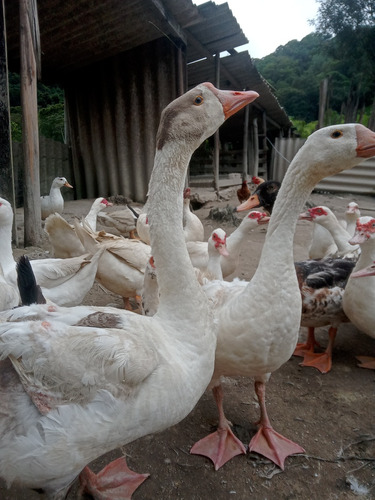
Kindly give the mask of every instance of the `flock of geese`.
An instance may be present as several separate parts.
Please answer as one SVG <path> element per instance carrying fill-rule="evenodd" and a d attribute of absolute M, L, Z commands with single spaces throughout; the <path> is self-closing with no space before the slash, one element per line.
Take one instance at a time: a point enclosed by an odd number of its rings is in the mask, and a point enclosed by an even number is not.
<path fill-rule="evenodd" d="M 78 475 L 83 489 L 97 499 L 129 498 L 146 476 L 129 471 L 124 457 L 109 464 L 96 476 L 86 465 L 105 453 L 151 433 L 162 431 L 186 418 L 207 388 L 211 388 L 219 413 L 218 430 L 197 442 L 190 452 L 211 458 L 216 470 L 234 456 L 252 450 L 270 459 L 283 470 L 286 456 L 305 452 L 301 446 L 273 429 L 266 407 L 266 387 L 270 376 L 294 354 L 304 356 L 304 363 L 328 372 L 333 343 L 324 353 L 315 353 L 314 328 L 325 324 L 335 331 L 341 322 L 350 321 L 363 331 L 374 337 L 374 313 L 369 305 L 375 292 L 373 267 L 361 272 L 375 261 L 375 219 L 357 216 L 355 230 L 337 226 L 328 207 L 316 207 L 303 214 L 305 203 L 315 185 L 326 176 L 348 169 L 375 154 L 375 133 L 358 123 L 330 126 L 314 132 L 295 156 L 281 185 L 258 182 L 255 190 L 236 210 L 246 210 L 262 205 L 266 212 L 252 211 L 244 217 L 239 227 L 228 237 L 222 229 L 215 229 L 205 243 L 202 223 L 189 209 L 190 191 L 183 188 L 191 155 L 229 117 L 258 97 L 256 92 L 219 91 L 211 83 L 203 83 L 174 100 L 163 110 L 157 135 L 154 166 L 149 185 L 148 198 L 142 213 L 132 215 L 139 239 L 123 237 L 95 229 L 98 216 L 109 204 L 103 197 L 95 201 L 88 216 L 70 226 L 54 207 L 51 198 L 61 196 L 60 187 L 68 183 L 63 177 L 52 188 L 45 213 L 45 227 L 55 258 L 15 262 L 11 249 L 12 206 L 0 198 L 0 303 L 0 396 L 3 406 L 0 415 L 0 475 L 6 482 L 44 491 L 49 499 L 64 499 Z M 246 447 L 234 434 L 224 412 L 222 377 L 252 377 L 260 411 L 258 431 Z M 293 257 L 293 238 L 299 218 L 313 220 L 331 234 L 323 255 L 296 264 Z M 223 280 L 235 271 L 243 243 L 250 230 L 267 223 L 267 234 L 256 271 L 251 280 Z M 124 309 L 79 305 L 95 280 L 124 299 Z M 26 284 L 36 298 L 27 305 L 18 306 Z M 309 329 L 308 342 L 296 345 L 301 324 Z M 137 300 L 143 314 L 132 312 L 129 298 Z M 364 359 L 361 365 L 374 368 L 374 360 Z M 134 233 L 123 219 L 123 230 Z M 259 199 L 262 189 L 269 201 Z M 326 307 L 320 307 L 323 293 Z"/>

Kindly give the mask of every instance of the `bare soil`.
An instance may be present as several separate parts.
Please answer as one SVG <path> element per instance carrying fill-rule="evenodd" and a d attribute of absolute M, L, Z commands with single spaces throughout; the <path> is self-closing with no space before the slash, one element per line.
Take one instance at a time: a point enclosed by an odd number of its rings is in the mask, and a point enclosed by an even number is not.
<path fill-rule="evenodd" d="M 332 371 L 324 375 L 314 368 L 300 367 L 301 358 L 293 357 L 271 376 L 267 391 L 267 403 L 270 418 L 275 429 L 299 444 L 306 450 L 305 454 L 287 457 L 284 472 L 264 457 L 251 453 L 236 457 L 215 472 L 213 465 L 207 458 L 190 454 L 190 449 L 195 442 L 215 429 L 217 422 L 217 412 L 211 392 L 207 391 L 196 407 L 184 421 L 162 433 L 148 436 L 99 458 L 90 465 L 97 472 L 112 460 L 126 453 L 129 467 L 138 472 L 151 474 L 133 495 L 133 500 L 208 500 L 248 499 L 261 500 L 297 499 L 342 500 L 358 498 L 368 499 L 375 498 L 375 428 L 374 424 L 375 404 L 375 372 L 357 367 L 355 355 L 375 354 L 375 342 L 350 324 L 340 326 L 334 350 Z M 255 422 L 259 415 L 252 379 L 240 378 L 224 379 L 225 410 L 238 437 L 247 445 L 256 430 Z M 349 201 L 358 201 L 362 215 L 374 215 L 374 201 L 373 197 L 347 194 L 339 195 L 313 193 L 309 200 L 310 205 L 326 204 L 340 217 Z M 236 228 L 232 220 L 215 220 L 208 217 L 212 208 L 238 205 L 234 188 L 223 192 L 224 199 L 211 201 L 195 212 L 204 223 L 207 238 L 215 227 L 221 226 L 229 234 Z M 244 279 L 250 279 L 256 267 L 262 247 L 266 229 L 255 229 L 243 249 L 237 275 Z M 295 237 L 295 260 L 306 259 L 313 225 L 306 221 L 299 221 Z M 96 284 L 85 299 L 84 304 L 110 304 L 121 307 L 123 301 Z M 37 493 L 14 487 L 8 491 L 0 481 L 0 499 L 34 500 L 40 497 Z M 66 202 L 64 215 L 68 220 L 73 217 L 85 215 L 93 200 Z M 15 249 L 16 256 L 27 252 L 32 258 L 49 257 L 47 239 L 42 248 Z M 316 337 L 324 348 L 327 343 L 328 328 L 320 328 Z M 17 221 L 21 242 L 23 227 L 22 210 L 17 210 Z M 68 496 L 70 500 L 77 497 L 78 485 L 76 480 Z M 300 337 L 306 339 L 305 329 L 301 328 Z"/>

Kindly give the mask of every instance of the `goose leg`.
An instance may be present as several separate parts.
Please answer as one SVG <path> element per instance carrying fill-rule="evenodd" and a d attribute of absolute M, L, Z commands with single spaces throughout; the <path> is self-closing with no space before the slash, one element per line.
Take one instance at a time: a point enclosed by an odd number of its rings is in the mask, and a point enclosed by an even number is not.
<path fill-rule="evenodd" d="M 332 353 L 336 335 L 337 333 L 337 327 L 330 327 L 329 332 L 329 341 L 326 350 L 322 353 L 305 352 L 303 363 L 300 363 L 301 366 L 308 366 L 317 368 L 321 373 L 327 373 L 331 370 L 332 366 Z"/>
<path fill-rule="evenodd" d="M 315 337 L 314 332 L 315 328 L 313 327 L 308 327 L 308 336 L 306 342 L 307 343 L 298 343 L 294 351 L 293 355 L 296 356 L 304 357 L 306 353 L 306 352 L 311 353 L 315 352 L 314 351 L 315 346 L 320 347 L 319 343 L 315 340 Z"/>
<path fill-rule="evenodd" d="M 80 481 L 80 495 L 86 493 L 90 495 L 96 500 L 130 500 L 133 493 L 143 482 L 150 474 L 138 474 L 128 468 L 125 457 L 120 457 L 109 464 L 97 474 L 93 473 L 88 467 L 84 468 L 79 477 Z"/>
<path fill-rule="evenodd" d="M 223 393 L 222 386 L 221 385 L 213 387 L 213 393 L 217 406 L 219 414 L 219 423 L 218 430 L 195 443 L 191 450 L 191 454 L 197 454 L 205 456 L 211 459 L 214 464 L 216 470 L 217 470 L 228 461 L 238 454 L 246 454 L 246 450 L 242 442 L 235 436 L 230 427 L 230 422 L 226 419 L 223 408 Z"/>
<path fill-rule="evenodd" d="M 260 427 L 258 431 L 251 441 L 249 447 L 249 451 L 254 451 L 266 457 L 275 463 L 283 470 L 285 458 L 290 455 L 298 453 L 303 453 L 306 451 L 297 444 L 291 441 L 275 431 L 271 425 L 268 416 L 265 403 L 265 383 L 256 380 L 255 385 L 255 391 L 257 395 L 260 406 L 261 417 L 258 423 Z"/>

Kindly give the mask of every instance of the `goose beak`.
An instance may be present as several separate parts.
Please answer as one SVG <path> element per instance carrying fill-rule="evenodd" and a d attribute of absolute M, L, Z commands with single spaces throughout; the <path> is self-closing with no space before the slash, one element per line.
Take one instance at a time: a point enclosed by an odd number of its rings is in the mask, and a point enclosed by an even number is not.
<path fill-rule="evenodd" d="M 374 276 L 375 274 L 375 266 L 373 263 L 372 265 L 362 269 L 355 272 L 350 275 L 351 278 L 356 278 L 370 276 Z"/>
<path fill-rule="evenodd" d="M 308 212 L 304 212 L 299 215 L 299 220 L 304 220 L 313 221 L 313 219 L 310 213 Z"/>
<path fill-rule="evenodd" d="M 225 120 L 253 101 L 260 96 L 256 91 L 242 91 L 222 90 L 218 89 L 208 82 L 205 82 L 204 85 L 206 86 L 214 93 L 221 103 L 223 108 Z"/>
<path fill-rule="evenodd" d="M 257 194 L 254 194 L 247 200 L 237 207 L 236 207 L 235 211 L 238 212 L 248 210 L 259 207 L 261 204 L 259 198 Z"/>
<path fill-rule="evenodd" d="M 358 157 L 369 158 L 375 156 L 375 133 L 371 131 L 365 127 L 357 123 L 356 127 L 357 141 L 357 145 L 356 152 Z"/>

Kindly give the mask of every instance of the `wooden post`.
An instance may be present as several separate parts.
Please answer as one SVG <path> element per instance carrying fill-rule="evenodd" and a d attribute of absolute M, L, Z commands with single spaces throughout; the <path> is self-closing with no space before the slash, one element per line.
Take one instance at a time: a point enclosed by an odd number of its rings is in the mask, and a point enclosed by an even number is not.
<path fill-rule="evenodd" d="M 328 78 L 324 78 L 320 83 L 319 109 L 318 122 L 318 127 L 319 129 L 323 127 L 324 127 L 324 120 L 326 108 L 327 101 L 328 87 Z"/>
<path fill-rule="evenodd" d="M 249 126 L 249 115 L 250 107 L 248 104 L 245 108 L 244 115 L 244 119 L 243 142 L 242 165 L 242 180 L 246 180 L 247 179 L 248 169 L 248 144 L 249 140 L 248 136 Z"/>
<path fill-rule="evenodd" d="M 22 124 L 23 138 L 24 176 L 24 246 L 37 246 L 41 244 L 42 237 L 40 191 L 38 115 L 37 102 L 37 75 L 38 71 L 37 62 L 39 58 L 39 32 L 36 0 L 20 0 L 20 35 L 21 87 Z"/>
<path fill-rule="evenodd" d="M 217 130 L 214 135 L 214 148 L 213 163 L 214 185 L 214 189 L 217 195 L 219 195 L 219 178 L 220 156 L 220 141 L 219 130 Z M 215 85 L 218 89 L 220 86 L 220 53 L 215 54 Z"/>
<path fill-rule="evenodd" d="M 14 215 L 16 206 L 15 201 L 14 176 L 13 166 L 10 118 L 9 91 L 8 76 L 7 51 L 6 30 L 5 8 L 4 0 L 1 1 L 0 26 L 1 31 L 0 38 L 0 195 L 10 202 L 13 208 Z M 16 226 L 14 216 L 12 236 L 13 242 L 17 247 L 18 245 Z"/>

